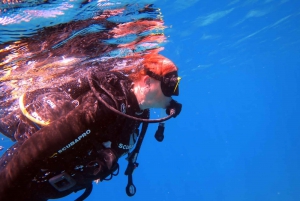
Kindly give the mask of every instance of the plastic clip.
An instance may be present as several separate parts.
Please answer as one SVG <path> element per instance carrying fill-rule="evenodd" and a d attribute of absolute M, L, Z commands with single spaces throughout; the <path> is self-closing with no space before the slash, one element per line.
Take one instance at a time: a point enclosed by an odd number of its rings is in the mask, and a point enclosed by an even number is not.
<path fill-rule="evenodd" d="M 76 181 L 68 174 L 65 172 L 62 173 L 53 177 L 49 179 L 49 183 L 56 189 L 61 192 L 69 189 L 76 185 Z"/>

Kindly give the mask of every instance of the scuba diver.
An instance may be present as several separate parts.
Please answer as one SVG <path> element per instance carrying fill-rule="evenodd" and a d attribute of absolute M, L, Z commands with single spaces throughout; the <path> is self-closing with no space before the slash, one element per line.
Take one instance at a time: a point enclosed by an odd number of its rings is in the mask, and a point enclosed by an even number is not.
<path fill-rule="evenodd" d="M 92 192 L 92 182 L 96 180 L 102 181 L 118 173 L 118 159 L 127 154 L 129 163 L 125 173 L 128 177 L 127 193 L 130 197 L 136 192 L 132 180 L 132 172 L 138 164 L 136 160 L 148 123 L 155 122 L 162 122 L 172 117 L 176 117 L 180 113 L 182 105 L 171 98 L 179 94 L 179 83 L 178 70 L 174 63 L 165 57 L 155 53 L 144 56 L 141 66 L 136 71 L 134 67 L 124 69 L 120 72 L 114 71 L 104 71 L 91 69 L 88 75 L 53 88 L 45 88 L 25 93 L 19 99 L 19 109 L 4 118 L 0 119 L 0 132 L 16 142 L 12 147 L 7 150 L 0 160 L 0 200 L 21 200 L 42 201 L 64 197 L 74 192 L 85 189 L 84 193 L 76 200 L 84 200 Z M 165 108 L 168 116 L 161 119 L 149 119 L 149 108 Z M 163 123 L 160 123 L 156 136 L 160 142 L 163 138 Z M 141 133 L 138 129 L 143 122 Z"/>

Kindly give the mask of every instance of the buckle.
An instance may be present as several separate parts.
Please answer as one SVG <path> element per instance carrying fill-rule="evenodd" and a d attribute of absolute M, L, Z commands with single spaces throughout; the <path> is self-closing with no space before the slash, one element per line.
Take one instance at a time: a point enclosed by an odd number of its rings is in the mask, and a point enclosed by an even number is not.
<path fill-rule="evenodd" d="M 57 190 L 61 192 L 69 189 L 75 186 L 76 182 L 70 175 L 65 172 L 62 173 L 53 177 L 49 179 L 49 183 Z"/>

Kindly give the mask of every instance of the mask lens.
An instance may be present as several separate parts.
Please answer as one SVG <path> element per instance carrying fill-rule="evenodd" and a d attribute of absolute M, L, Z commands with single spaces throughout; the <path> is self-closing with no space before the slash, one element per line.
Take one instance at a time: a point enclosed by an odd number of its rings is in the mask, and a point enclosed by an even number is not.
<path fill-rule="evenodd" d="M 166 74 L 165 76 L 161 76 L 156 74 L 151 71 L 147 70 L 146 73 L 151 77 L 157 80 L 161 81 L 161 89 L 164 95 L 168 97 L 174 96 L 178 96 L 179 94 L 179 83 L 181 79 L 178 75 L 177 71 L 174 71 Z"/>
<path fill-rule="evenodd" d="M 178 76 L 177 71 L 175 71 L 173 72 L 167 73 L 163 78 L 161 82 L 161 87 L 162 91 L 165 96 L 170 97 L 174 95 L 174 96 L 178 96 L 179 94 L 179 82 L 181 78 L 179 77 Z"/>

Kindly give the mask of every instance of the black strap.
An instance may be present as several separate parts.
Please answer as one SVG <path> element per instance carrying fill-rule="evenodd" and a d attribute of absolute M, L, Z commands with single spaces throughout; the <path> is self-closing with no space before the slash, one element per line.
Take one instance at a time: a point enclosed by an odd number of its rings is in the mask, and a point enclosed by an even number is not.
<path fill-rule="evenodd" d="M 89 183 L 85 189 L 84 193 L 74 201 L 84 201 L 84 199 L 86 199 L 91 193 L 93 188 L 93 184 L 91 183 Z"/>
<path fill-rule="evenodd" d="M 136 188 L 133 183 L 132 175 L 135 168 L 139 165 L 136 161 L 137 161 L 138 154 L 146 132 L 148 125 L 148 123 L 144 122 L 143 121 L 142 128 L 142 129 L 136 145 L 134 150 L 130 153 L 127 159 L 128 160 L 128 164 L 127 168 L 125 172 L 125 175 L 128 175 L 128 183 L 126 187 L 126 194 L 129 196 L 133 196 L 136 192 Z"/>

